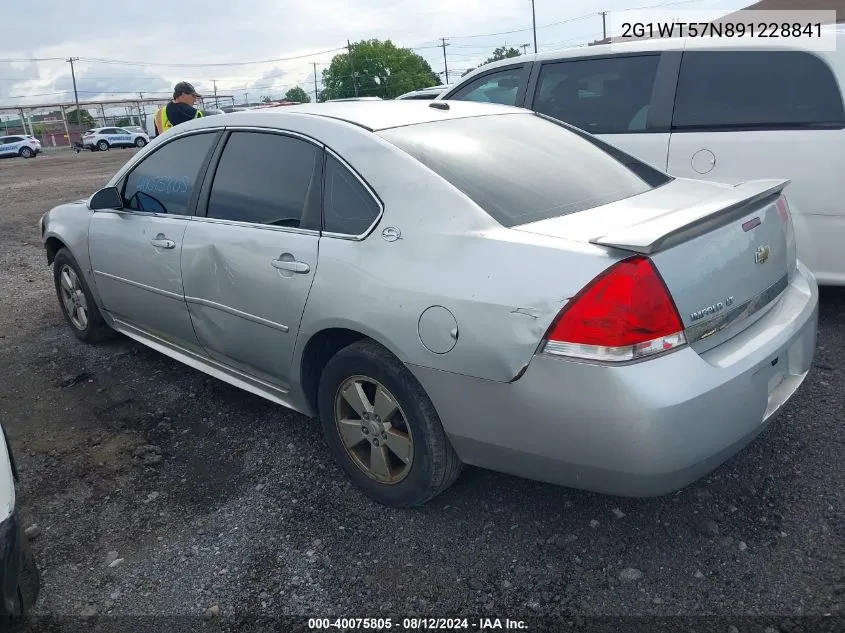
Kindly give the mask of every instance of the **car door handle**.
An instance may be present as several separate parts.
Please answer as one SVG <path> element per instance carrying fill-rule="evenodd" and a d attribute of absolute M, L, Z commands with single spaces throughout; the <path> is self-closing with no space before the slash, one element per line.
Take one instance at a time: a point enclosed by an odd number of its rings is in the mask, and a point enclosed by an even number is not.
<path fill-rule="evenodd" d="M 277 269 L 297 273 L 304 274 L 309 272 L 310 268 L 307 263 L 298 261 L 287 261 L 279 259 L 275 259 L 271 261 L 272 266 Z"/>
<path fill-rule="evenodd" d="M 176 245 L 175 241 L 160 236 L 150 240 L 150 242 L 153 246 L 157 248 L 170 249 L 174 249 Z"/>

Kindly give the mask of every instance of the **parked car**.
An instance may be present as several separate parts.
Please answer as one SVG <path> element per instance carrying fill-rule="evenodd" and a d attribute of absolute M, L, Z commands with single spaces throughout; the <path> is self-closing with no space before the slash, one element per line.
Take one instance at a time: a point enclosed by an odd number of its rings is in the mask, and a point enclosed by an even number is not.
<path fill-rule="evenodd" d="M 40 574 L 27 537 L 22 525 L 16 497 L 15 482 L 19 479 L 12 453 L 4 430 L 0 427 L 0 627 L 19 620 L 29 612 L 36 602 L 40 589 Z"/>
<path fill-rule="evenodd" d="M 440 86 L 436 86 L 413 91 L 404 94 L 395 98 L 399 100 L 411 99 L 420 100 L 432 100 L 447 90 L 451 86 L 441 85 Z"/>
<path fill-rule="evenodd" d="M 29 135 L 11 135 L 0 137 L 0 157 L 13 157 L 17 156 L 25 158 L 32 158 L 42 151 L 42 147 L 40 141 L 33 136 Z"/>
<path fill-rule="evenodd" d="M 845 285 L 845 259 L 840 252 L 845 239 L 845 181 L 840 177 L 845 169 L 845 112 L 842 95 L 845 88 L 845 31 L 835 30 L 836 51 L 816 52 L 806 49 L 802 40 L 787 38 L 711 38 L 659 39 L 585 47 L 518 57 L 487 64 L 466 77 L 438 99 L 486 101 L 526 107 L 577 126 L 672 175 L 734 183 L 749 179 L 774 177 L 791 179 L 788 190 L 800 256 L 823 285 Z"/>
<path fill-rule="evenodd" d="M 93 151 L 107 151 L 114 147 L 128 148 L 133 147 L 141 148 L 151 141 L 147 133 L 139 132 L 132 132 L 123 128 L 115 127 L 102 127 L 92 129 L 83 134 L 82 141 L 83 148 Z"/>
<path fill-rule="evenodd" d="M 79 340 L 93 343 L 119 332 L 210 375 L 320 420 L 330 450 L 355 483 L 381 503 L 404 506 L 422 503 L 450 486 L 465 463 L 565 485 L 623 495 L 655 495 L 678 489 L 713 469 L 763 430 L 805 379 L 815 353 L 819 293 L 813 275 L 797 258 L 783 179 L 750 181 L 738 186 L 674 178 L 573 127 L 523 109 L 459 102 L 399 103 L 394 101 L 304 105 L 209 117 L 181 125 L 135 155 L 90 199 L 53 208 L 42 218 L 41 233 L 63 315 Z"/>

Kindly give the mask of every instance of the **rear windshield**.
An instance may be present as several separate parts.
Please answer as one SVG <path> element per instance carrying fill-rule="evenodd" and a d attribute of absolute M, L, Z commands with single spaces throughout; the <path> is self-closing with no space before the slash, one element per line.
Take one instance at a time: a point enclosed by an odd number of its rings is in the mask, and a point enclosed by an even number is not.
<path fill-rule="evenodd" d="M 581 131 L 533 113 L 483 116 L 440 121 L 383 130 L 379 135 L 424 164 L 464 193 L 503 226 L 510 227 L 573 213 L 638 195 L 670 181 L 671 177 Z"/>

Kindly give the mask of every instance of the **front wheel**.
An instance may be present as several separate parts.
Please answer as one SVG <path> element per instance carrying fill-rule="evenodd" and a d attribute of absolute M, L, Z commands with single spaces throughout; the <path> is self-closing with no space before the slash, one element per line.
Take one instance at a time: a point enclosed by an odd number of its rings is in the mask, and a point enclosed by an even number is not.
<path fill-rule="evenodd" d="M 28 159 L 31 158 L 36 154 L 34 152 L 31 148 L 25 147 L 20 150 L 20 155 L 24 158 Z"/>
<path fill-rule="evenodd" d="M 100 140 L 97 144 L 97 149 L 100 151 L 105 151 L 109 150 L 109 146 L 108 142 L 104 140 Z"/>
<path fill-rule="evenodd" d="M 74 334 L 79 340 L 89 343 L 95 343 L 112 337 L 115 333 L 105 322 L 94 300 L 91 292 L 74 258 L 65 247 L 58 251 L 53 262 L 54 272 L 54 283 L 62 312 Z"/>
<path fill-rule="evenodd" d="M 450 487 L 461 472 L 461 462 L 448 440 L 432 403 L 420 384 L 402 363 L 386 349 L 371 341 L 361 341 L 342 349 L 328 363 L 323 371 L 319 387 L 318 407 L 325 438 L 334 456 L 355 484 L 373 499 L 387 506 L 406 507 L 421 505 Z"/>
<path fill-rule="evenodd" d="M 135 143 L 134 143 L 137 148 L 143 148 L 147 143 L 147 141 L 143 138 L 140 137 L 135 140 Z"/>

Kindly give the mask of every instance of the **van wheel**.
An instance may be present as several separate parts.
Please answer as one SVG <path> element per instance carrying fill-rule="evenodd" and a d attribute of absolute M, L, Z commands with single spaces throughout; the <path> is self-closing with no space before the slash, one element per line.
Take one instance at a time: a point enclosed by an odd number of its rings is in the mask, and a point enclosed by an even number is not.
<path fill-rule="evenodd" d="M 107 151 L 109 150 L 109 146 L 108 142 L 104 140 L 100 140 L 97 144 L 97 149 L 100 151 Z"/>
<path fill-rule="evenodd" d="M 386 349 L 372 341 L 359 341 L 343 349 L 330 359 L 322 373 L 318 395 L 318 408 L 325 438 L 333 455 L 354 483 L 373 499 L 387 506 L 408 507 L 422 505 L 448 488 L 459 476 L 462 464 L 446 436 L 435 408 L 420 384 L 403 364 Z"/>
<path fill-rule="evenodd" d="M 72 331 L 79 340 L 89 343 L 96 343 L 113 337 L 115 333 L 105 322 L 94 300 L 91 292 L 75 260 L 67 248 L 61 248 L 56 255 L 53 263 L 54 273 L 54 283 L 62 312 Z"/>

